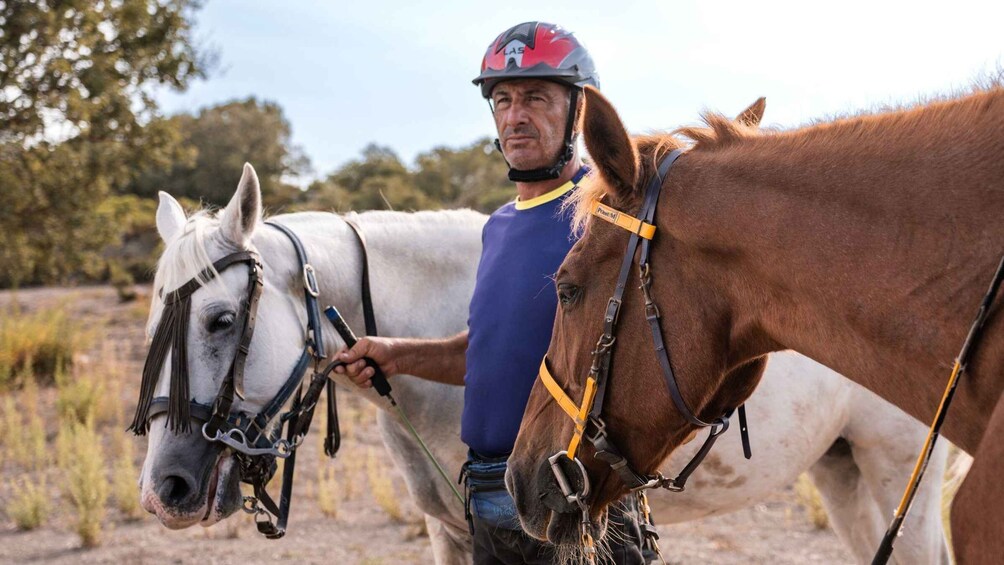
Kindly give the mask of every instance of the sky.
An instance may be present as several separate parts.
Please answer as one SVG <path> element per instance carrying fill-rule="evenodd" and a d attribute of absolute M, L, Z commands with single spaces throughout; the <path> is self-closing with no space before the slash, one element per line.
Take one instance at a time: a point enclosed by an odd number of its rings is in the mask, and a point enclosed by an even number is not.
<path fill-rule="evenodd" d="M 292 127 L 292 140 L 312 160 L 313 176 L 322 177 L 359 155 L 369 142 L 390 147 L 409 165 L 418 154 L 438 146 L 459 147 L 495 133 L 488 106 L 470 81 L 478 74 L 485 49 L 503 30 L 526 20 L 554 22 L 573 32 L 592 54 L 600 74 L 602 91 L 614 103 L 630 132 L 640 133 L 698 123 L 703 109 L 735 115 L 760 96 L 768 97 L 764 125 L 789 129 L 822 118 L 965 89 L 975 78 L 1004 68 L 1004 1 L 850 1 L 832 2 L 618 0 L 463 2 L 415 0 L 323 1 L 211 0 L 195 14 L 197 40 L 218 50 L 219 66 L 208 79 L 196 82 L 186 92 L 158 91 L 157 98 L 164 113 L 186 112 L 251 95 L 280 104 Z"/>

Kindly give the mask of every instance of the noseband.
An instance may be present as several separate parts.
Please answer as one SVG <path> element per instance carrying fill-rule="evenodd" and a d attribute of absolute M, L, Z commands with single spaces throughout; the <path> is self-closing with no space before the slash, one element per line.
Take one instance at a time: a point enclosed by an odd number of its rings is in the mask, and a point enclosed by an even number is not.
<path fill-rule="evenodd" d="M 567 449 L 549 458 L 551 469 L 566 501 L 581 509 L 583 541 L 589 551 L 592 545 L 591 522 L 587 501 L 589 481 L 583 465 L 576 456 L 583 437 L 596 449 L 595 458 L 608 464 L 630 490 L 638 492 L 653 488 L 664 488 L 676 492 L 683 491 L 688 478 L 704 459 L 716 441 L 728 428 L 732 409 L 710 422 L 703 421 L 688 406 L 683 398 L 671 365 L 661 326 L 661 314 L 651 295 L 652 274 L 649 259 L 651 242 L 656 230 L 654 223 L 655 212 L 662 186 L 671 166 L 682 153 L 677 149 L 664 157 L 644 193 L 642 206 L 638 216 L 634 217 L 595 201 L 590 204 L 590 213 L 631 233 L 613 296 L 609 299 L 604 316 L 604 329 L 595 346 L 581 401 L 577 405 L 551 375 L 546 357 L 541 363 L 539 377 L 555 401 L 574 422 L 575 428 Z M 610 439 L 601 413 L 609 381 L 613 348 L 616 342 L 616 328 L 624 293 L 636 252 L 638 256 L 638 271 L 645 304 L 645 317 L 649 324 L 654 346 L 668 390 L 676 408 L 690 424 L 711 429 L 709 436 L 693 458 L 675 478 L 668 478 L 659 473 L 648 475 L 637 472 Z M 560 461 L 561 456 L 567 457 L 581 474 L 583 488 L 575 493 Z M 744 453 L 749 459 L 750 451 L 744 405 L 738 408 Z"/>
<path fill-rule="evenodd" d="M 254 495 L 244 499 L 244 511 L 255 515 L 258 530 L 268 538 L 283 537 L 288 516 L 296 449 L 306 435 L 322 389 L 328 389 L 328 431 L 323 450 L 332 458 L 339 446 L 333 382 L 327 376 L 339 361 L 319 370 L 325 355 L 317 298 L 319 291 L 313 268 L 298 237 L 288 227 L 272 222 L 265 222 L 283 233 L 292 243 L 299 260 L 308 322 L 304 348 L 289 376 L 274 397 L 256 414 L 231 410 L 235 397 L 244 400 L 244 368 L 255 326 L 258 305 L 262 290 L 262 264 L 256 252 L 245 250 L 227 255 L 178 288 L 164 295 L 164 312 L 157 326 L 145 364 L 137 409 L 130 428 L 136 435 L 146 435 L 152 417 L 166 412 L 168 427 L 175 433 L 190 433 L 192 419 L 202 423 L 201 433 L 208 442 L 220 442 L 234 451 L 239 464 L 241 481 L 253 485 Z M 248 289 L 239 311 L 240 337 L 229 368 L 211 405 L 201 404 L 192 399 L 189 391 L 186 341 L 192 294 L 225 269 L 240 264 L 248 265 Z M 280 504 L 276 504 L 264 489 L 277 469 L 276 458 L 285 459 Z M 168 397 L 153 397 L 166 356 L 171 351 L 170 392 Z M 301 393 L 302 379 L 312 361 L 315 372 L 305 393 Z M 279 413 L 292 397 L 293 402 L 288 412 Z M 281 437 L 283 425 L 287 426 L 286 438 Z"/>

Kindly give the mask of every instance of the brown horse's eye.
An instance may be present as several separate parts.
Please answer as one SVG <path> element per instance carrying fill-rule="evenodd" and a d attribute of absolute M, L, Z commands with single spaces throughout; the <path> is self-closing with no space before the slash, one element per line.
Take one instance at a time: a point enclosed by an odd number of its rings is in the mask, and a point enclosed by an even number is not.
<path fill-rule="evenodd" d="M 562 306 L 568 306 L 574 304 L 580 296 L 581 291 L 580 287 L 570 283 L 558 283 L 557 288 L 559 301 Z"/>

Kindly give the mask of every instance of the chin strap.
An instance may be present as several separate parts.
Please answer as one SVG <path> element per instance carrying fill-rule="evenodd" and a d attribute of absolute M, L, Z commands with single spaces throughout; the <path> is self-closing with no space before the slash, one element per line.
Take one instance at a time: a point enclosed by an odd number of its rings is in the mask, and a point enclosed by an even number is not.
<path fill-rule="evenodd" d="M 494 141 L 495 146 L 503 156 L 509 168 L 508 177 L 511 182 L 536 182 L 555 179 L 559 178 L 563 169 L 572 159 L 574 155 L 574 146 L 573 133 L 577 109 L 577 103 L 580 92 L 578 88 L 572 88 L 564 138 L 564 148 L 554 165 L 530 170 L 521 170 L 513 168 L 505 157 L 498 137 Z"/>

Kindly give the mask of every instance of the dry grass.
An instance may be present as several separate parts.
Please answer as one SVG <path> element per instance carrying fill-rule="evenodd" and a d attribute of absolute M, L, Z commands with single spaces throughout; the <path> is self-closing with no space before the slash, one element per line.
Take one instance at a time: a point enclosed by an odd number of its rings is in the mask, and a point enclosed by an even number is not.
<path fill-rule="evenodd" d="M 46 448 L 46 437 L 44 423 L 39 414 L 37 385 L 30 379 L 19 396 L 9 395 L 3 401 L 3 413 L 0 417 L 0 425 L 4 430 L 3 436 L 5 451 L 3 457 L 16 463 L 25 469 L 40 470 L 48 464 L 48 452 Z"/>
<path fill-rule="evenodd" d="M 829 521 L 820 494 L 809 478 L 807 474 L 803 473 L 798 478 L 794 486 L 797 501 L 805 509 L 810 521 L 816 529 L 825 529 L 829 527 Z"/>
<path fill-rule="evenodd" d="M 99 408 L 107 406 L 105 390 L 103 385 L 91 373 L 77 370 L 73 375 L 68 375 L 61 371 L 57 372 L 56 382 L 58 393 L 56 407 L 60 421 L 72 422 L 80 424 L 99 420 L 98 415 L 102 416 L 101 421 L 107 421 L 107 412 L 99 413 Z"/>
<path fill-rule="evenodd" d="M 377 450 L 371 447 L 367 451 L 366 473 L 371 492 L 377 505 L 395 522 L 404 522 L 404 513 L 394 486 L 392 477 L 395 473 L 390 473 L 382 463 Z"/>
<path fill-rule="evenodd" d="M 25 374 L 32 375 L 43 382 L 53 382 L 57 368 L 62 364 L 72 363 L 74 357 L 91 339 L 71 318 L 63 307 L 41 309 L 31 314 L 21 312 L 14 300 L 14 305 L 7 307 L 0 317 L 0 386 L 9 387 L 23 385 L 16 376 Z"/>
<path fill-rule="evenodd" d="M 12 481 L 11 488 L 16 494 L 7 507 L 6 512 L 19 530 L 33 530 L 44 524 L 51 510 L 49 499 L 44 478 L 35 481 L 31 475 L 20 481 Z"/>
<path fill-rule="evenodd" d="M 101 528 L 106 512 L 105 507 L 109 492 L 109 485 L 104 472 L 105 461 L 99 435 L 95 430 L 92 423 L 82 424 L 74 422 L 64 422 L 61 435 L 65 438 L 68 454 L 64 468 L 69 498 L 72 502 L 76 511 L 76 517 L 74 528 L 84 547 L 95 547 L 101 543 Z"/>
<path fill-rule="evenodd" d="M 337 518 L 340 504 L 339 491 L 339 486 L 335 476 L 335 470 L 333 465 L 322 463 L 318 470 L 318 474 L 316 496 L 319 508 L 324 515 L 330 518 Z"/>
<path fill-rule="evenodd" d="M 126 519 L 135 520 L 141 518 L 143 513 L 139 503 L 138 474 L 134 462 L 133 445 L 132 438 L 124 434 L 120 434 L 118 441 L 118 450 L 113 471 L 112 486 L 112 494 L 116 507 Z"/>

